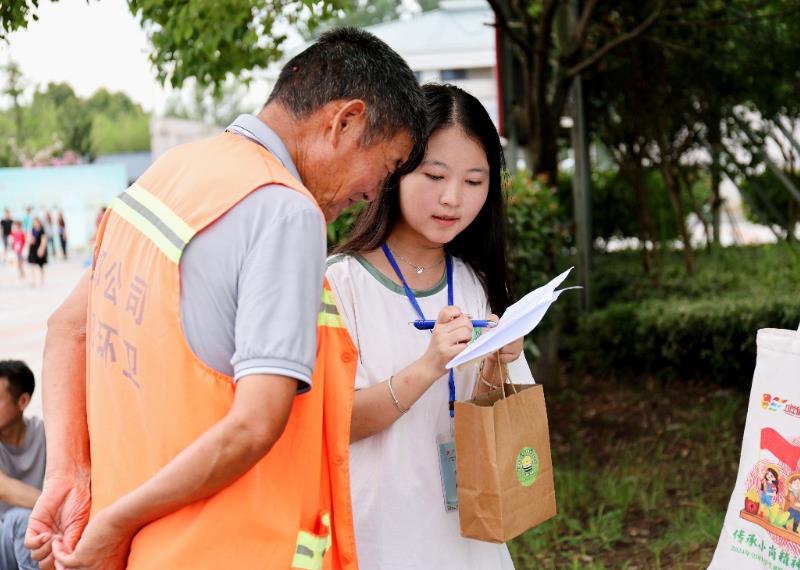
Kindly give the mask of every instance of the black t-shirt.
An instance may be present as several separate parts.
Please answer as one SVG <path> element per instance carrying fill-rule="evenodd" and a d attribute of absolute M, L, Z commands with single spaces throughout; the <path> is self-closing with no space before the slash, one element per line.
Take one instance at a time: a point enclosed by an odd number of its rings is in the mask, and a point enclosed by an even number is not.
<path fill-rule="evenodd" d="M 7 236 L 10 235 L 13 223 L 13 220 L 9 219 L 2 219 L 1 221 L 0 219 L 0 224 L 2 227 L 2 232 L 3 236 Z"/>

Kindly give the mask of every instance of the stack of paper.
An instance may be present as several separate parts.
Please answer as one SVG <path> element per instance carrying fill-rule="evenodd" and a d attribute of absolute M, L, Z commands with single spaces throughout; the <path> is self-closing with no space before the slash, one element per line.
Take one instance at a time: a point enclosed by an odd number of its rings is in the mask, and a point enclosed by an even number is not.
<path fill-rule="evenodd" d="M 566 279 L 572 268 L 566 271 L 543 286 L 529 293 L 508 308 L 501 317 L 496 327 L 489 329 L 447 364 L 448 369 L 452 368 L 493 353 L 510 343 L 528 334 L 539 324 L 549 308 L 565 290 L 579 288 L 573 287 L 560 290 L 555 290 Z"/>

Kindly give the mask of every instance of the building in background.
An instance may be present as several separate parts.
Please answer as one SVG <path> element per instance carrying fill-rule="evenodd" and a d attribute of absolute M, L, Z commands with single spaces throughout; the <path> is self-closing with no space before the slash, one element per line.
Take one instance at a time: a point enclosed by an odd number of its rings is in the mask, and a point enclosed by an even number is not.
<path fill-rule="evenodd" d="M 150 151 L 144 151 L 140 152 L 125 152 L 102 155 L 98 156 L 92 164 L 97 165 L 112 165 L 116 164 L 121 165 L 125 168 L 128 184 L 131 184 L 139 178 L 152 163 L 152 157 Z"/>
<path fill-rule="evenodd" d="M 150 124 L 151 142 L 151 157 L 153 162 L 170 148 L 176 145 L 212 136 L 220 133 L 225 127 L 207 124 L 202 122 L 171 117 L 153 117 Z"/>
<path fill-rule="evenodd" d="M 406 60 L 420 83 L 435 82 L 449 83 L 462 88 L 480 100 L 496 124 L 498 123 L 498 96 L 496 74 L 496 61 L 494 15 L 488 3 L 483 0 L 443 0 L 438 9 L 363 28 L 385 42 Z M 270 66 L 261 79 L 255 82 L 253 88 L 258 100 L 263 101 L 271 91 L 282 67 L 289 59 L 307 47 L 307 43 L 288 50 L 282 60 Z"/>
<path fill-rule="evenodd" d="M 412 17 L 371 26 L 365 29 L 384 41 L 406 60 L 420 83 L 435 82 L 450 83 L 462 88 L 480 100 L 496 124 L 498 123 L 498 98 L 496 74 L 496 53 L 494 15 L 488 3 L 482 0 L 443 0 L 438 9 L 418 14 Z"/>

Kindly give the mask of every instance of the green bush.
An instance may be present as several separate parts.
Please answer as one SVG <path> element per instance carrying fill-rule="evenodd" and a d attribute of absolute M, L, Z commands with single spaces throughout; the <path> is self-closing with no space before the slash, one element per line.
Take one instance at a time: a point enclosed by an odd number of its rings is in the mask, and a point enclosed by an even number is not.
<path fill-rule="evenodd" d="M 336 220 L 328 223 L 327 230 L 328 250 L 333 251 L 336 246 L 344 242 L 351 230 L 358 215 L 366 203 L 360 202 L 344 211 Z"/>
<path fill-rule="evenodd" d="M 747 386 L 752 375 L 756 351 L 755 338 L 759 328 L 796 328 L 800 318 L 800 265 L 796 252 L 785 245 L 733 248 L 711 252 L 699 252 L 697 274 L 690 279 L 680 270 L 678 256 L 669 256 L 657 284 L 639 276 L 636 257 L 626 253 L 606 256 L 598 260 L 594 292 L 600 308 L 579 320 L 573 347 L 581 366 L 606 374 L 629 376 L 646 374 L 664 378 L 699 379 Z"/>
<path fill-rule="evenodd" d="M 564 248 L 570 237 L 564 214 L 560 207 L 556 190 L 534 180 L 526 173 L 518 173 L 511 178 L 507 189 L 508 253 L 508 262 L 514 285 L 514 293 L 519 297 L 550 279 Z"/>

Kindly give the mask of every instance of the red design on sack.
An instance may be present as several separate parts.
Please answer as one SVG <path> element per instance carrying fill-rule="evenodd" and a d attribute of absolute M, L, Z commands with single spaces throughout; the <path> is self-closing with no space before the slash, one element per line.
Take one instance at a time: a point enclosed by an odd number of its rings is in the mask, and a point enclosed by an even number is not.
<path fill-rule="evenodd" d="M 787 466 L 792 470 L 796 470 L 800 456 L 800 447 L 792 444 L 784 438 L 775 430 L 771 428 L 763 428 L 761 431 L 761 441 L 760 446 L 762 450 L 766 450 L 772 453 L 776 458 Z"/>

